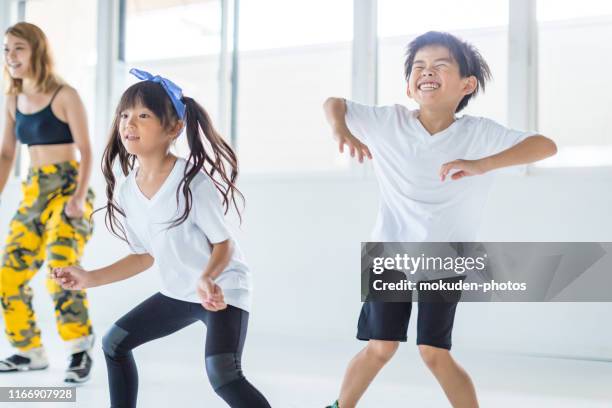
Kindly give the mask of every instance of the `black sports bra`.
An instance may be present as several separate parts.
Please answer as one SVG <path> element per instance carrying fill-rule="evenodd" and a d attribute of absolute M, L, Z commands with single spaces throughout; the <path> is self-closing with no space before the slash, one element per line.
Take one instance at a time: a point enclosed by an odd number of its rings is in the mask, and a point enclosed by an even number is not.
<path fill-rule="evenodd" d="M 69 126 L 56 117 L 51 108 L 52 103 L 61 88 L 61 85 L 54 93 L 48 105 L 43 109 L 37 112 L 30 114 L 24 114 L 19 111 L 17 107 L 17 98 L 15 99 L 16 103 L 15 124 L 15 133 L 17 138 L 21 143 L 29 146 L 34 145 L 42 145 L 72 143 L 74 142 Z"/>

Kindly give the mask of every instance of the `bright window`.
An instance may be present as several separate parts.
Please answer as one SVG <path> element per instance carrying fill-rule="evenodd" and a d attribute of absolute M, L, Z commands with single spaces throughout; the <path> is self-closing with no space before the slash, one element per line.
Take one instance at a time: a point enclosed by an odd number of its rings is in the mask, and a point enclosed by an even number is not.
<path fill-rule="evenodd" d="M 350 97 L 351 77 L 352 0 L 312 0 L 307 2 L 300 0 L 258 0 L 240 2 L 240 24 L 239 45 L 240 51 L 238 110 L 238 148 L 243 171 L 251 173 L 258 172 L 276 172 L 327 171 L 347 168 L 347 161 L 337 153 L 322 111 L 322 104 L 327 96 Z"/>
<path fill-rule="evenodd" d="M 542 166 L 585 166 L 612 165 L 612 124 L 610 120 L 612 101 L 612 82 L 608 78 L 612 68 L 612 2 L 605 0 L 583 0 L 579 2 L 544 0 L 538 0 L 537 7 L 539 46 L 538 62 L 539 66 L 538 79 L 539 102 L 538 107 L 538 126 L 541 133 L 554 139 L 559 147 L 559 154 L 541 163 Z"/>
<path fill-rule="evenodd" d="M 95 122 L 95 83 L 97 50 L 96 52 L 97 0 L 47 0 L 45 1 L 27 1 L 25 11 L 25 21 L 35 24 L 45 32 L 50 44 L 58 74 L 73 87 L 77 90 L 85 105 L 89 127 L 90 137 L 94 137 L 93 126 Z M 27 147 L 23 146 L 20 156 L 20 174 L 26 174 L 29 163 L 29 156 L 27 152 Z M 78 18 L 65 18 L 68 12 L 72 15 L 80 16 Z"/>
<path fill-rule="evenodd" d="M 172 0 L 158 1 L 126 0 L 125 43 L 126 86 L 139 81 L 128 73 L 129 69 L 135 67 L 170 79 L 183 89 L 184 95 L 194 98 L 206 109 L 215 125 L 219 127 L 219 59 L 222 21 L 220 0 Z M 176 144 L 176 153 L 185 158 L 188 154 L 186 138 L 179 137 Z M 228 140 L 230 135 L 222 135 Z"/>
<path fill-rule="evenodd" d="M 378 70 L 378 103 L 382 105 L 399 103 L 414 109 L 419 107 L 406 96 L 406 81 L 403 74 L 406 48 L 410 41 L 419 35 L 431 30 L 450 32 L 471 43 L 479 50 L 489 65 L 494 79 L 486 86 L 486 92 L 471 100 L 468 106 L 462 113 L 489 117 L 506 125 L 507 109 L 507 81 L 508 49 L 507 45 L 508 29 L 508 2 L 496 0 L 439 0 L 435 2 L 417 2 L 398 0 L 378 0 L 379 65 Z"/>

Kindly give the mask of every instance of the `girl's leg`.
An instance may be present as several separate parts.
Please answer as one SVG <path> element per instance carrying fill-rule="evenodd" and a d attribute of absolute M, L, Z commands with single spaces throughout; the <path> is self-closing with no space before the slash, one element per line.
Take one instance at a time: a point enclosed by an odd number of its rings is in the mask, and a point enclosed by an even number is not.
<path fill-rule="evenodd" d="M 207 332 L 205 350 L 207 374 L 214 390 L 231 408 L 270 408 L 269 404 L 265 398 L 243 375 L 241 365 L 241 357 L 247 330 L 248 320 L 248 312 L 230 305 L 226 309 L 216 312 L 208 312 L 199 305 L 193 307 L 201 307 L 204 313 L 204 321 L 207 326 Z"/>
<path fill-rule="evenodd" d="M 169 335 L 195 322 L 197 318 L 190 315 L 190 303 L 173 299 L 157 293 L 143 302 L 117 321 L 103 338 L 103 348 L 107 365 L 111 404 L 111 408 L 132 408 L 136 407 L 138 387 L 138 377 L 136 365 L 131 352 L 134 348 L 149 341 Z"/>

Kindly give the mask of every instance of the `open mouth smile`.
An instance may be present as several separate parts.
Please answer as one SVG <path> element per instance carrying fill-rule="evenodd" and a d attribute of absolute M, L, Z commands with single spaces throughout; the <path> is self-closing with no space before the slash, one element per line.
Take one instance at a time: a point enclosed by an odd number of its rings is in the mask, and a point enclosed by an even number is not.
<path fill-rule="evenodd" d="M 423 82 L 419 84 L 418 84 L 417 88 L 422 91 L 430 91 L 437 90 L 440 86 L 440 84 L 436 82 L 432 81 L 426 81 L 428 82 Z"/>

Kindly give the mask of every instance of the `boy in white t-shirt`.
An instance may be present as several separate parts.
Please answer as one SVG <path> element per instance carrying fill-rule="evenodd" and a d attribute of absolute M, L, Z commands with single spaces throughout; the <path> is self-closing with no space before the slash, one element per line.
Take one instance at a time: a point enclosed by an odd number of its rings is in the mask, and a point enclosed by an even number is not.
<path fill-rule="evenodd" d="M 337 98 L 329 98 L 323 106 L 341 153 L 347 145 L 352 157 L 357 156 L 360 163 L 366 157 L 371 159 L 380 189 L 380 202 L 378 216 L 371 240 L 381 242 L 474 241 L 491 180 L 490 173 L 498 168 L 535 162 L 556 153 L 556 144 L 549 139 L 536 133 L 511 130 L 489 119 L 464 115 L 456 118 L 456 113 L 462 110 L 490 78 L 489 68 L 479 52 L 471 45 L 448 33 L 428 32 L 414 39 L 408 46 L 405 63 L 405 75 L 408 83 L 407 95 L 418 103 L 420 109 L 412 111 L 403 106 L 367 106 Z M 353 358 L 347 369 L 338 399 L 332 407 L 353 408 L 376 375 L 391 358 L 401 342 L 405 341 L 412 303 L 364 302 L 359 320 L 357 339 L 369 341 L 367 346 Z M 471 408 L 478 406 L 475 389 L 469 376 L 450 354 L 452 330 L 457 303 L 423 303 L 418 307 L 417 342 L 422 358 L 439 382 L 452 406 Z"/>

